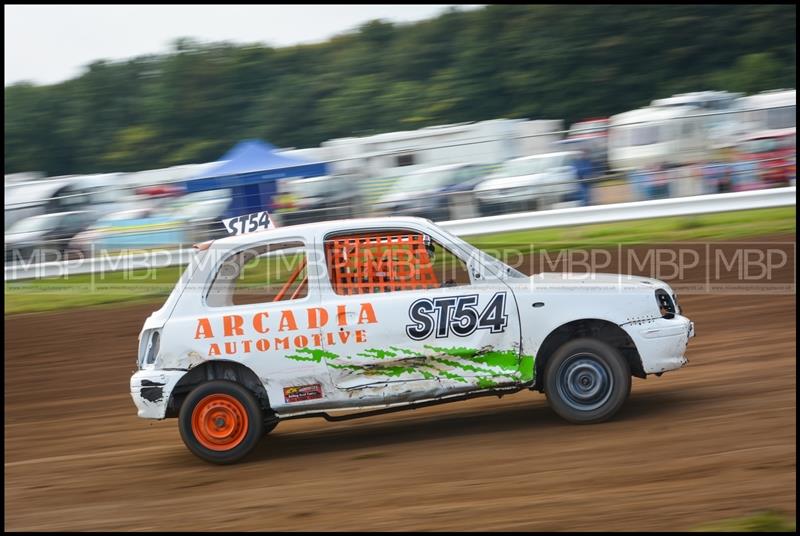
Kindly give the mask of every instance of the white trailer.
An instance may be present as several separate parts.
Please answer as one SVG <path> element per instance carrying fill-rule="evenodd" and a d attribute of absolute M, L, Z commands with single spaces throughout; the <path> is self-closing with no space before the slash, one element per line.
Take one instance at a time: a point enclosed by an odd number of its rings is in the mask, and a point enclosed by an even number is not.
<path fill-rule="evenodd" d="M 711 149 L 701 112 L 698 107 L 689 106 L 650 107 L 622 113 L 611 117 L 609 131 L 609 166 L 616 171 L 645 168 L 660 165 L 683 165 L 703 160 L 708 156 Z"/>
<path fill-rule="evenodd" d="M 703 91 L 675 95 L 665 98 L 652 100 L 650 106 L 611 116 L 609 123 L 609 163 L 613 170 L 639 169 L 662 164 L 669 165 L 685 165 L 712 158 L 717 150 L 732 144 L 739 134 L 737 127 L 738 117 L 738 100 L 742 94 L 719 91 Z"/>
<path fill-rule="evenodd" d="M 739 112 L 739 121 L 742 126 L 739 135 L 746 135 L 759 131 L 792 128 L 796 128 L 796 89 L 786 89 L 765 91 L 754 95 L 742 97 L 737 102 L 737 108 Z"/>
<path fill-rule="evenodd" d="M 407 173 L 410 169 L 460 163 L 485 164 L 495 164 L 511 158 L 552 151 L 551 143 L 563 138 L 563 122 L 559 120 L 545 120 L 531 121 L 520 119 L 497 119 L 473 123 L 463 123 L 428 127 L 413 131 L 394 132 L 359 138 L 348 137 L 329 140 L 322 144 L 322 149 L 328 149 L 327 155 L 334 173 L 341 171 L 361 173 L 369 177 L 390 177 Z"/>

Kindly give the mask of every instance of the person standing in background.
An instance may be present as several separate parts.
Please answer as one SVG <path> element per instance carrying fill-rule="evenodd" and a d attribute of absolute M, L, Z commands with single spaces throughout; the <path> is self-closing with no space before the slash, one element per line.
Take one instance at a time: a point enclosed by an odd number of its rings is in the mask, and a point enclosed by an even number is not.
<path fill-rule="evenodd" d="M 580 200 L 581 206 L 589 206 L 591 202 L 591 180 L 593 179 L 594 169 L 589 149 L 583 147 L 580 157 L 577 158 L 574 163 L 576 170 L 576 174 L 579 184 Z"/>

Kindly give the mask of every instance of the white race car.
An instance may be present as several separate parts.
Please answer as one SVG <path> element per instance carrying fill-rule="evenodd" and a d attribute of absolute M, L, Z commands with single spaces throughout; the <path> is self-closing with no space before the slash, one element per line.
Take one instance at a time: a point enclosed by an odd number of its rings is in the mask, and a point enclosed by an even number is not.
<path fill-rule="evenodd" d="M 314 416 L 340 420 L 486 395 L 501 395 L 529 389 L 544 392 L 554 412 L 574 423 L 596 423 L 614 416 L 629 395 L 632 379 L 683 367 L 688 339 L 694 335 L 694 324 L 681 314 L 670 286 L 658 280 L 607 274 L 539 274 L 528 277 L 426 220 L 410 217 L 346 220 L 298 225 L 232 236 L 201 245 L 164 305 L 148 317 L 139 336 L 138 370 L 130 380 L 131 393 L 140 417 L 152 419 L 178 418 L 181 436 L 192 453 L 209 462 L 230 463 L 241 459 L 281 420 Z"/>

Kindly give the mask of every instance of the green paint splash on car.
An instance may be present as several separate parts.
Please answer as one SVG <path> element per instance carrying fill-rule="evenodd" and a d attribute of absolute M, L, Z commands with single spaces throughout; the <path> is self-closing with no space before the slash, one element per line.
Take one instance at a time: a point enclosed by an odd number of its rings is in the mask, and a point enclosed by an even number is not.
<path fill-rule="evenodd" d="M 369 376 L 399 377 L 405 374 L 419 374 L 425 379 L 445 378 L 462 383 L 476 381 L 479 388 L 488 388 L 517 381 L 524 383 L 531 382 L 535 377 L 534 356 L 520 355 L 514 349 L 499 351 L 489 347 L 481 349 L 461 347 L 440 347 L 427 345 L 424 347 L 437 355 L 422 353 L 407 349 L 391 346 L 389 350 L 377 348 L 366 349 L 353 356 L 342 356 L 325 350 L 312 348 L 301 348 L 294 354 L 287 355 L 287 359 L 320 363 L 324 360 L 329 367 Z M 378 364 L 355 365 L 341 362 L 342 359 L 350 360 L 358 357 L 392 361 L 384 365 Z M 444 369 L 436 365 L 444 365 L 450 369 Z M 397 357 L 401 353 L 408 357 Z"/>

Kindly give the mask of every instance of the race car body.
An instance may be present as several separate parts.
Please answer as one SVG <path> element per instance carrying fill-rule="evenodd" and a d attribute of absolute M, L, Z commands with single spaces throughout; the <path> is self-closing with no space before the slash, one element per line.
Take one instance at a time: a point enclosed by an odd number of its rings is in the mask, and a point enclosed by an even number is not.
<path fill-rule="evenodd" d="M 140 335 L 138 370 L 131 378 L 131 393 L 140 417 L 156 419 L 178 417 L 182 436 L 190 450 L 205 460 L 223 463 L 235 462 L 250 451 L 261 436 L 281 420 L 305 416 L 344 418 L 489 394 L 502 394 L 528 389 L 543 391 L 557 413 L 575 423 L 597 422 L 610 418 L 628 397 L 631 375 L 642 377 L 682 367 L 687 340 L 694 335 L 693 323 L 681 315 L 671 287 L 657 280 L 608 274 L 523 274 L 422 218 L 349 219 L 278 228 L 216 240 L 198 251 L 164 305 L 147 319 Z M 348 411 L 347 416 L 331 417 L 335 411 Z"/>

